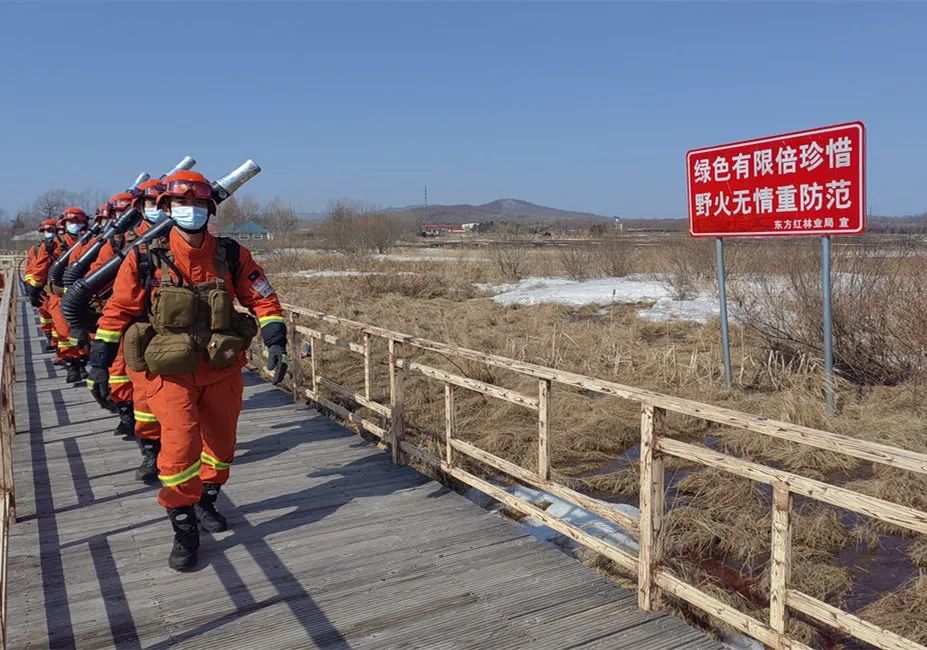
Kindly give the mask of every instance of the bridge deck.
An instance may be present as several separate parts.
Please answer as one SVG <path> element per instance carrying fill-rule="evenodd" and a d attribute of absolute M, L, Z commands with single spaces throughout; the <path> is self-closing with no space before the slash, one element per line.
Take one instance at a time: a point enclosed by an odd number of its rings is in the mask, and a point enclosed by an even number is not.
<path fill-rule="evenodd" d="M 136 446 L 111 435 L 115 419 L 99 409 L 83 387 L 69 387 L 43 352 L 32 310 L 21 304 L 17 367 L 17 436 L 14 449 L 19 522 L 12 528 L 9 561 L 9 648 L 137 648 L 186 647 L 273 648 L 296 647 L 392 648 L 485 647 L 715 648 L 720 646 L 674 617 L 637 611 L 636 597 L 511 524 L 408 468 L 393 466 L 388 455 L 309 408 L 293 405 L 287 395 L 247 375 L 245 409 L 240 424 L 238 457 L 220 503 L 234 530 L 212 536 L 204 533 L 200 571 L 180 575 L 165 567 L 171 536 L 164 512 L 155 502 L 155 489 L 135 482 L 132 474 L 140 458 Z"/>

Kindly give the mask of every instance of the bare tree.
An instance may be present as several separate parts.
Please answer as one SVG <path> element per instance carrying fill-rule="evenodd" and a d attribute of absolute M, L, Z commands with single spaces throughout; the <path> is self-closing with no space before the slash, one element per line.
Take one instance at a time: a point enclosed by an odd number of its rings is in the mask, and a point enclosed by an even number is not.
<path fill-rule="evenodd" d="M 298 224 L 299 220 L 294 211 L 289 207 L 282 204 L 276 197 L 269 203 L 263 207 L 255 217 L 255 221 L 274 233 L 284 233 L 293 231 Z"/>
<path fill-rule="evenodd" d="M 64 209 L 70 205 L 73 199 L 73 193 L 67 191 L 62 189 L 55 189 L 46 191 L 37 197 L 32 206 L 36 216 L 41 220 L 53 218 L 57 218 Z"/>
<path fill-rule="evenodd" d="M 318 233 L 329 248 L 348 253 L 384 253 L 404 237 L 416 231 L 417 222 L 413 216 L 385 213 L 372 205 L 346 199 L 342 199 L 331 203 L 328 210 L 328 218 L 318 227 Z"/>

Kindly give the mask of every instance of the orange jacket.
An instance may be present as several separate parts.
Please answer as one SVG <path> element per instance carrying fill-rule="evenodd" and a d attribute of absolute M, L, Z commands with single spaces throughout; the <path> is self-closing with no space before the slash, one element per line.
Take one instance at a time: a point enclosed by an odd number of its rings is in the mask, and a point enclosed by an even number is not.
<path fill-rule="evenodd" d="M 113 293 L 108 301 L 98 322 L 96 338 L 109 343 L 118 343 L 124 330 L 139 317 L 143 315 L 146 308 L 146 291 L 139 277 L 138 258 L 135 254 L 129 254 L 121 265 L 113 286 Z M 240 251 L 237 280 L 228 271 L 223 279 L 230 295 L 257 317 L 261 327 L 271 323 L 285 323 L 278 297 L 267 280 L 263 270 L 246 248 L 241 247 Z M 175 228 L 169 233 L 169 244 L 173 257 L 173 263 L 183 275 L 183 283 L 201 284 L 219 277 L 215 267 L 215 254 L 217 238 L 205 231 L 202 247 L 192 248 Z M 235 368 L 218 370 L 210 368 L 203 357 L 196 376 L 216 377 L 223 375 Z M 151 267 L 153 291 L 157 291 L 162 271 L 158 263 Z M 238 369 L 245 363 L 243 353 Z"/>
<path fill-rule="evenodd" d="M 52 251 L 50 253 L 45 246 L 39 246 L 38 254 L 34 260 L 30 275 L 31 279 L 27 277 L 27 282 L 31 285 L 37 287 L 44 287 L 48 279 L 48 274 L 51 266 L 58 257 L 76 243 L 78 238 L 66 233 L 63 238 L 56 238 Z"/>

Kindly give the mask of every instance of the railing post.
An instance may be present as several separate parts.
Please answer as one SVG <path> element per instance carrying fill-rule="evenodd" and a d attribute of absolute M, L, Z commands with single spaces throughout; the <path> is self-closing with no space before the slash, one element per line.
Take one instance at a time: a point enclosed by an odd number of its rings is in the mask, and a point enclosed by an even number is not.
<path fill-rule="evenodd" d="M 404 372 L 397 365 L 401 346 L 400 342 L 390 338 L 388 345 L 390 389 L 390 408 L 391 412 L 390 421 L 390 433 L 393 462 L 398 465 L 403 462 L 400 446 L 404 431 L 403 416 L 404 394 Z"/>
<path fill-rule="evenodd" d="M 540 480 L 545 481 L 549 480 L 550 476 L 549 433 L 550 399 L 551 381 L 547 379 L 539 379 L 538 420 L 538 476 Z"/>
<path fill-rule="evenodd" d="M 786 484 L 776 482 L 773 486 L 772 511 L 772 532 L 769 606 L 770 610 L 770 627 L 780 635 L 779 648 L 787 648 L 786 631 L 788 620 L 786 604 L 786 593 L 790 579 L 791 567 L 791 520 L 792 496 Z"/>
<path fill-rule="evenodd" d="M 297 330 L 296 315 L 293 311 L 287 311 L 288 329 L 287 333 L 290 341 L 289 349 L 290 363 L 289 371 L 292 390 L 291 389 L 294 403 L 300 403 L 304 400 L 300 393 L 300 388 L 302 381 L 302 340 L 301 336 Z"/>
<path fill-rule="evenodd" d="M 453 466 L 453 453 L 452 442 L 456 429 L 456 416 L 454 387 L 446 381 L 444 385 L 445 393 L 445 433 L 446 461 L 448 465 Z"/>
<path fill-rule="evenodd" d="M 365 399 L 371 400 L 371 336 L 368 332 L 364 332 L 364 363 Z"/>
<path fill-rule="evenodd" d="M 313 335 L 310 340 L 311 348 L 310 360 L 311 362 L 311 372 L 312 390 L 314 394 L 318 395 L 319 390 L 317 365 L 320 361 L 319 356 L 321 346 L 317 344 L 319 340 Z"/>
<path fill-rule="evenodd" d="M 662 430 L 665 410 L 649 404 L 642 404 L 640 459 L 640 528 L 638 566 L 638 607 L 645 611 L 651 611 L 660 607 L 660 591 L 654 580 L 654 576 L 662 560 L 662 531 L 665 507 L 664 498 L 664 466 L 662 457 L 655 450 L 658 436 Z"/>

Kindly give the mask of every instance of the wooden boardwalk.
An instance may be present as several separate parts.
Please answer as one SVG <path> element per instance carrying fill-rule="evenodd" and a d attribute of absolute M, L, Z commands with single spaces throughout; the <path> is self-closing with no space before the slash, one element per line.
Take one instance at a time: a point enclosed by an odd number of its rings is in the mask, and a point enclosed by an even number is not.
<path fill-rule="evenodd" d="M 204 533 L 198 572 L 177 574 L 166 567 L 172 532 L 152 488 L 133 481 L 140 455 L 135 445 L 111 435 L 116 420 L 97 406 L 84 387 L 69 387 L 42 348 L 33 311 L 21 302 L 17 347 L 17 435 L 14 448 L 18 522 L 12 527 L 9 558 L 9 648 L 307 648 L 721 648 L 671 615 L 638 611 L 636 594 L 617 586 L 509 522 L 407 467 L 395 467 L 387 454 L 309 408 L 292 404 L 290 397 L 249 374 L 232 479 L 218 502 L 234 529 L 214 536 Z"/>

